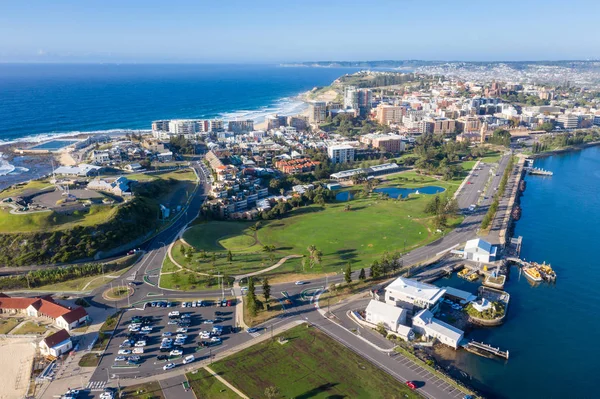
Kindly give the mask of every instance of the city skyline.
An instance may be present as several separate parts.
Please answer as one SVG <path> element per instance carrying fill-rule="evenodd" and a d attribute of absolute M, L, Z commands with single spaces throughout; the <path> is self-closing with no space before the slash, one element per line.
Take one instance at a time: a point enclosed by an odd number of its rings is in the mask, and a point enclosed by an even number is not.
<path fill-rule="evenodd" d="M 151 63 L 278 63 L 327 60 L 348 61 L 394 59 L 469 61 L 587 60 L 600 58 L 600 41 L 594 31 L 594 16 L 600 12 L 600 5 L 591 1 L 578 0 L 566 7 L 562 1 L 531 1 L 524 4 L 512 0 L 497 4 L 454 2 L 450 5 L 439 1 L 431 1 L 425 10 L 422 4 L 400 3 L 384 0 L 367 4 L 352 1 L 321 4 L 315 1 L 304 1 L 301 7 L 269 0 L 254 2 L 251 7 L 237 0 L 221 4 L 183 0 L 167 3 L 156 1 L 134 1 L 124 4 L 110 0 L 95 8 L 89 4 L 60 1 L 49 4 L 36 0 L 27 2 L 2 4 L 0 12 L 5 18 L 0 27 L 0 35 L 11 39 L 0 44 L 0 62 L 94 62 Z M 558 34 L 551 24 L 558 24 Z"/>

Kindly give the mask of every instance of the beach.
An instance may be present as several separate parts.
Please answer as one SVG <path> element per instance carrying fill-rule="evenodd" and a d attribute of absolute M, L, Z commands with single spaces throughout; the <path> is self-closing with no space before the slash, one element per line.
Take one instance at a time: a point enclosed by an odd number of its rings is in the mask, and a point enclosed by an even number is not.
<path fill-rule="evenodd" d="M 26 396 L 35 352 L 35 339 L 31 338 L 0 338 L 0 359 L 2 359 L 2 373 L 0 373 L 0 399 L 20 399 Z"/>

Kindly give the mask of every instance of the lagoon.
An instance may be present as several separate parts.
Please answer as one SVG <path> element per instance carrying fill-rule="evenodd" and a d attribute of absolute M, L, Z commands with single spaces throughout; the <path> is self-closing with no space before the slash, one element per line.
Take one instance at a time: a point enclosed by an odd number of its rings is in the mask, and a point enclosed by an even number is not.
<path fill-rule="evenodd" d="M 419 188 L 401 188 L 395 187 L 377 188 L 372 191 L 378 193 L 384 193 L 388 194 L 392 198 L 406 198 L 410 194 L 416 194 L 418 191 L 418 194 L 437 194 L 445 191 L 445 188 L 436 186 L 427 186 Z M 336 194 L 336 201 L 348 201 L 352 199 L 354 195 L 351 191 L 344 191 Z"/>

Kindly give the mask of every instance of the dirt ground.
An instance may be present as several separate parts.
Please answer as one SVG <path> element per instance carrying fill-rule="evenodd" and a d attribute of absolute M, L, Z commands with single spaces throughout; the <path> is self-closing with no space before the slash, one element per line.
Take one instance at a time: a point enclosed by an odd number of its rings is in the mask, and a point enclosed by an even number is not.
<path fill-rule="evenodd" d="M 35 352 L 35 340 L 31 338 L 0 338 L 0 354 L 2 373 L 0 373 L 0 399 L 21 399 L 26 395 L 32 364 Z"/>

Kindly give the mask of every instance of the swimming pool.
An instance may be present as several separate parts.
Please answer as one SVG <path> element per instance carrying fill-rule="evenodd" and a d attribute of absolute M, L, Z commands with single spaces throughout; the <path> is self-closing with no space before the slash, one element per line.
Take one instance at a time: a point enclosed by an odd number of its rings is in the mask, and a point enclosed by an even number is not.
<path fill-rule="evenodd" d="M 33 150 L 41 150 L 56 151 L 70 145 L 78 142 L 78 140 L 50 140 L 52 141 L 45 142 L 34 146 L 29 149 Z"/>

